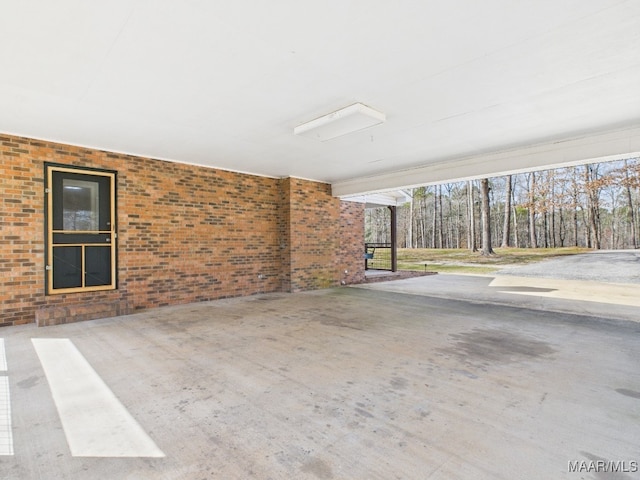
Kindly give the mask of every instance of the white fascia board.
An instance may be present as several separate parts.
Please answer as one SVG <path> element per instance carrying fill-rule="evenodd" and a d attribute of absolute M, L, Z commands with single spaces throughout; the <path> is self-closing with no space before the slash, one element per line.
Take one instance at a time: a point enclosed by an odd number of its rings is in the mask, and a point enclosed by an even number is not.
<path fill-rule="evenodd" d="M 382 192 L 363 195 L 351 196 L 346 196 L 340 197 L 341 200 L 366 204 L 367 208 L 372 208 L 386 206 L 400 206 L 410 201 L 410 198 L 404 192 L 396 191 L 391 192 Z"/>
<path fill-rule="evenodd" d="M 465 157 L 382 174 L 358 178 L 332 183 L 332 195 L 339 197 L 359 195 L 391 190 L 397 190 L 428 185 L 512 174 L 598 162 L 612 161 L 640 156 L 640 124 L 611 131 L 601 132 L 502 151 Z"/>

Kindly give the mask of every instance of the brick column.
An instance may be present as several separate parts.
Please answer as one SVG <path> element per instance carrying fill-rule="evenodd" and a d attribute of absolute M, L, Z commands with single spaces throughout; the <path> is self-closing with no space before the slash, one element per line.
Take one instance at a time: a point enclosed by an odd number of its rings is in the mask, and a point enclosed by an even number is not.
<path fill-rule="evenodd" d="M 340 284 L 340 277 L 338 269 L 340 201 L 331 195 L 330 185 L 296 178 L 288 178 L 281 181 L 282 208 L 283 226 L 281 230 L 282 282 L 283 290 L 293 292 L 330 287 Z"/>

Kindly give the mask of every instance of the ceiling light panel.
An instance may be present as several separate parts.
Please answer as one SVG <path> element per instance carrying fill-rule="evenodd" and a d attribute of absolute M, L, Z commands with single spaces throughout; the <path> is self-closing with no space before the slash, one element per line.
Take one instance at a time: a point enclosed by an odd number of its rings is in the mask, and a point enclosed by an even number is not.
<path fill-rule="evenodd" d="M 361 103 L 356 103 L 349 106 L 302 124 L 294 128 L 294 134 L 313 138 L 324 142 L 325 141 L 374 126 L 383 123 L 386 119 L 386 115 Z"/>

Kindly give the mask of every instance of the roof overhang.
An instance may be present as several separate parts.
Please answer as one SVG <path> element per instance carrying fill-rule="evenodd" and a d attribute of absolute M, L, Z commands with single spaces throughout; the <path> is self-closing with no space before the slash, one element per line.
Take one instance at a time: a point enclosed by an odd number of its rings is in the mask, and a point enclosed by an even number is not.
<path fill-rule="evenodd" d="M 441 183 L 476 179 L 491 176 L 499 176 L 537 170 L 640 157 L 640 125 L 606 132 L 548 142 L 536 145 L 455 159 L 408 169 L 401 169 L 393 172 L 334 183 L 332 187 L 333 195 L 341 197 L 371 193 L 386 189 L 407 188 Z"/>

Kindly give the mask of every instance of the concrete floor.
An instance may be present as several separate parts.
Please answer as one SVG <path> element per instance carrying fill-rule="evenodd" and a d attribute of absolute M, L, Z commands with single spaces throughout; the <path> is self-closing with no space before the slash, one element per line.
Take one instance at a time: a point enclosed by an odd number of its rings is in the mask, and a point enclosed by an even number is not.
<path fill-rule="evenodd" d="M 529 297 L 503 294 L 514 303 L 492 302 L 487 293 L 482 301 L 428 296 L 436 281 L 461 286 L 462 277 L 429 276 L 410 280 L 422 283 L 422 294 L 386 291 L 404 281 L 357 288 L 347 287 L 300 294 L 275 294 L 165 308 L 130 316 L 43 328 L 27 326 L 0 329 L 5 345 L 11 397 L 14 455 L 0 456 L 0 478 L 7 479 L 385 479 L 640 479 L 634 467 L 640 459 L 640 323 L 590 313 L 583 315 L 569 313 L 571 300 L 546 299 L 544 306 L 556 306 L 551 313 L 518 301 Z M 109 458 L 73 456 L 42 364 L 34 349 L 33 338 L 68 338 L 162 452 L 162 458 Z M 601 467 L 611 460 L 623 471 L 605 475 Z M 583 471 L 571 472 L 570 462 Z M 489 288 L 483 279 L 478 288 Z"/>

